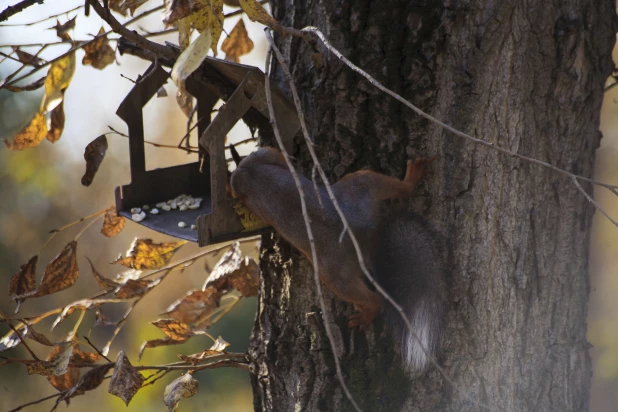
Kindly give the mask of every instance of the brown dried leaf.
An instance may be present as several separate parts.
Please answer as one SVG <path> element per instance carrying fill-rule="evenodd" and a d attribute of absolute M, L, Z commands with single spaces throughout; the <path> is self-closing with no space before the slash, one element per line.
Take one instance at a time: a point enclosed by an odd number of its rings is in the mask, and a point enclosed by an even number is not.
<path fill-rule="evenodd" d="M 86 171 L 81 180 L 82 185 L 89 186 L 92 182 L 105 156 L 108 146 L 106 135 L 100 135 L 86 146 L 84 157 L 86 161 Z"/>
<path fill-rule="evenodd" d="M 125 223 L 125 217 L 118 215 L 115 207 L 111 207 L 106 210 L 104 218 L 103 226 L 100 233 L 107 237 L 112 237 L 116 235 L 122 231 L 124 227 Z"/>
<path fill-rule="evenodd" d="M 100 305 L 105 303 L 109 303 L 115 301 L 112 299 L 81 299 L 83 300 L 76 301 L 66 306 L 61 313 L 56 319 L 52 325 L 52 330 L 61 322 L 64 320 L 76 310 L 88 310 L 94 307 L 98 307 Z"/>
<path fill-rule="evenodd" d="M 110 10 L 114 11 L 121 14 L 121 15 L 126 16 L 127 14 L 127 10 L 122 8 L 121 7 L 122 3 L 124 3 L 124 0 L 109 0 L 109 1 L 108 5 Z"/>
<path fill-rule="evenodd" d="M 164 393 L 164 401 L 167 406 L 169 411 L 171 412 L 175 411 L 179 403 L 182 399 L 190 397 L 196 394 L 200 383 L 189 373 L 186 374 L 176 379 L 168 385 L 166 387 Z"/>
<path fill-rule="evenodd" d="M 128 279 L 125 283 L 121 285 L 115 293 L 115 296 L 120 299 L 130 299 L 136 297 L 140 297 L 146 294 L 146 293 L 160 282 L 160 279 L 153 280 L 141 279 Z"/>
<path fill-rule="evenodd" d="M 125 355 L 123 351 L 120 351 L 116 360 L 115 366 L 112 377 L 110 381 L 108 392 L 122 399 L 127 406 L 133 397 L 141 387 L 144 381 L 144 377 L 133 367 Z"/>
<path fill-rule="evenodd" d="M 193 333 L 188 325 L 174 320 L 160 319 L 156 321 L 150 323 L 157 327 L 167 336 L 173 340 L 177 341 L 186 340 L 193 335 Z"/>
<path fill-rule="evenodd" d="M 29 375 L 34 374 L 39 374 L 45 376 L 51 376 L 49 375 L 60 376 L 68 372 L 68 367 L 75 343 L 73 340 L 68 342 L 63 342 L 52 349 L 49 354 L 47 360 L 43 361 L 38 361 L 32 364 L 27 364 L 27 370 Z"/>
<path fill-rule="evenodd" d="M 191 291 L 184 297 L 173 303 L 162 316 L 168 316 L 180 322 L 187 324 L 191 324 L 206 317 L 218 307 L 220 302 L 221 294 L 217 289 L 210 287 L 203 291 L 199 290 Z"/>
<path fill-rule="evenodd" d="M 132 17 L 134 14 L 135 10 L 145 3 L 150 0 L 124 0 L 120 5 L 120 11 L 121 9 L 123 15 L 126 15 L 126 11 L 129 11 Z"/>
<path fill-rule="evenodd" d="M 36 267 L 38 260 L 38 255 L 34 255 L 28 262 L 21 266 L 19 271 L 12 276 L 9 285 L 9 295 L 11 296 L 28 294 L 32 292 L 36 289 Z M 16 313 L 18 311 L 21 304 L 25 299 L 16 298 L 17 306 Z"/>
<path fill-rule="evenodd" d="M 77 241 L 70 241 L 55 259 L 47 265 L 41 283 L 33 297 L 37 297 L 44 296 L 64 290 L 72 286 L 77 280 L 79 273 L 76 256 Z"/>
<path fill-rule="evenodd" d="M 243 19 L 241 18 L 230 33 L 229 37 L 224 40 L 222 44 L 221 50 L 226 53 L 226 60 L 230 60 L 238 63 L 240 62 L 239 57 L 243 55 L 247 54 L 253 50 L 254 44 L 248 35 Z"/>
<path fill-rule="evenodd" d="M 96 318 L 95 322 L 95 326 L 102 326 L 117 325 L 117 322 L 114 322 L 109 319 L 98 307 L 97 309 L 95 309 Z"/>
<path fill-rule="evenodd" d="M 50 341 L 46 336 L 38 332 L 33 329 L 32 325 L 28 325 L 28 331 L 26 337 L 35 341 L 45 346 L 55 346 L 55 344 Z"/>
<path fill-rule="evenodd" d="M 47 126 L 47 122 L 44 114 L 37 113 L 27 126 L 15 136 L 12 143 L 5 139 L 6 146 L 11 150 L 21 150 L 38 146 L 42 140 L 46 137 L 48 131 Z"/>
<path fill-rule="evenodd" d="M 250 19 L 252 21 L 257 21 L 277 31 L 284 32 L 282 27 L 273 17 L 269 15 L 263 7 L 255 0 L 239 0 L 240 6 Z"/>
<path fill-rule="evenodd" d="M 78 344 L 76 345 L 70 360 L 70 364 L 93 364 L 102 359 L 102 356 L 95 352 L 86 352 L 82 351 Z"/>
<path fill-rule="evenodd" d="M 259 283 L 259 267 L 255 261 L 249 257 L 243 257 L 240 248 L 239 242 L 235 242 L 229 251 L 224 254 L 211 273 L 205 283 L 204 290 L 211 285 L 221 291 L 224 291 L 233 288 L 237 289 L 243 297 L 256 296 L 258 291 Z"/>
<path fill-rule="evenodd" d="M 18 48 L 14 48 L 15 51 L 17 55 L 19 61 L 24 64 L 31 65 L 35 67 L 37 67 L 45 63 L 46 62 L 42 59 Z"/>
<path fill-rule="evenodd" d="M 164 0 L 165 8 L 162 15 L 162 20 L 165 25 L 168 26 L 179 20 L 184 18 L 194 13 L 207 6 L 204 1 L 196 0 Z"/>
<path fill-rule="evenodd" d="M 31 91 L 36 90 L 43 86 L 45 83 L 46 77 L 43 77 L 32 83 L 22 86 L 4 85 L 6 86 L 3 87 L 12 92 L 16 92 L 17 93 L 25 91 Z"/>
<path fill-rule="evenodd" d="M 71 37 L 69 36 L 68 31 L 74 29 L 75 27 L 75 21 L 77 16 L 74 17 L 63 24 L 61 24 L 58 19 L 57 22 L 56 26 L 52 27 L 52 28 L 56 30 L 56 33 L 58 37 L 65 41 L 70 41 Z"/>
<path fill-rule="evenodd" d="M 120 284 L 99 274 L 98 272 L 89 258 L 87 258 L 87 259 L 90 264 L 92 272 L 96 280 L 100 287 L 106 290 L 111 290 L 116 288 L 121 285 Z"/>
<path fill-rule="evenodd" d="M 69 368 L 68 372 L 64 374 L 59 376 L 51 375 L 47 376 L 49 383 L 56 389 L 61 392 L 65 391 L 76 385 L 81 375 L 79 368 Z"/>
<path fill-rule="evenodd" d="M 138 363 L 141 358 L 145 349 L 147 348 L 151 348 L 163 346 L 167 346 L 180 344 L 184 343 L 188 339 L 179 340 L 175 340 L 167 338 L 161 339 L 156 339 L 144 342 L 141 347 L 138 353 Z"/>
<path fill-rule="evenodd" d="M 113 367 L 113 363 L 109 363 L 94 368 L 90 370 L 81 377 L 76 385 L 71 388 L 66 394 L 60 397 L 57 401 L 67 400 L 73 397 L 81 395 L 88 391 L 95 389 L 102 383 L 108 371 Z"/>
<path fill-rule="evenodd" d="M 176 251 L 188 241 L 184 241 L 161 243 L 155 243 L 150 239 L 136 239 L 133 244 L 129 256 L 124 258 L 120 258 L 113 262 L 115 264 L 121 264 L 127 267 L 139 270 L 150 269 L 157 269 L 167 264 L 171 259 Z"/>
<path fill-rule="evenodd" d="M 95 68 L 101 70 L 115 61 L 115 52 L 109 45 L 109 39 L 105 36 L 102 35 L 106 32 L 102 26 L 97 35 L 97 36 L 101 36 L 95 40 L 83 46 L 85 53 L 82 62 L 83 65 L 91 65 Z"/>
<path fill-rule="evenodd" d="M 51 126 L 47 133 L 46 137 L 49 142 L 54 143 L 59 140 L 62 134 L 64 128 L 65 120 L 65 116 L 63 108 L 64 104 L 64 99 L 62 99 L 58 105 L 52 110 L 51 115 Z"/>

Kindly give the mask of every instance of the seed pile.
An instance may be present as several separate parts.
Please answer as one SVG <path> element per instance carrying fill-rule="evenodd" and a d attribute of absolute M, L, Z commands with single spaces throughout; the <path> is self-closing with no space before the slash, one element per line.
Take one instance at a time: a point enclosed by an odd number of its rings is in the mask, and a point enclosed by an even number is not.
<path fill-rule="evenodd" d="M 174 210 L 185 211 L 190 209 L 195 210 L 200 208 L 203 199 L 198 197 L 194 198 L 190 195 L 182 194 L 177 197 L 164 202 L 159 202 L 153 207 L 145 205 L 141 208 L 133 208 L 130 210 L 132 215 L 132 220 L 136 222 L 140 222 L 147 218 L 146 212 L 149 210 L 150 214 L 157 215 L 161 213 L 160 210 L 167 212 Z M 186 228 L 187 224 L 181 221 L 177 223 L 180 228 Z M 197 225 L 190 225 L 191 230 L 197 230 Z"/>

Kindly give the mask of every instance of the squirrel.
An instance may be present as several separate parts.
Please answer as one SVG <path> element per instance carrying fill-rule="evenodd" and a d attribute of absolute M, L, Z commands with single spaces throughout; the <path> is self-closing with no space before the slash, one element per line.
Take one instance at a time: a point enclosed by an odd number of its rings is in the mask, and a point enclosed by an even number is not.
<path fill-rule="evenodd" d="M 316 186 L 306 177 L 299 175 L 312 227 L 320 280 L 340 299 L 352 303 L 357 311 L 349 317 L 349 327 L 366 328 L 383 307 L 387 323 L 399 348 L 407 370 L 415 376 L 423 372 L 431 361 L 428 356 L 436 358 L 446 307 L 446 268 L 440 239 L 421 217 L 406 210 L 383 213 L 383 205 L 387 199 L 406 198 L 412 194 L 433 159 L 419 158 L 414 162 L 408 161 L 404 180 L 371 171 L 363 170 L 348 174 L 332 186 L 335 197 L 360 245 L 366 266 L 380 286 L 402 307 L 413 328 L 416 338 L 411 335 L 399 312 L 378 293 L 371 288 L 358 262 L 357 255 L 349 236 L 342 237 L 343 224 L 324 187 Z M 284 238 L 311 260 L 311 250 L 301 210 L 300 197 L 295 183 L 281 152 L 274 148 L 260 148 L 241 161 L 231 175 L 230 183 L 232 195 L 242 201 L 249 210 L 269 224 Z"/>

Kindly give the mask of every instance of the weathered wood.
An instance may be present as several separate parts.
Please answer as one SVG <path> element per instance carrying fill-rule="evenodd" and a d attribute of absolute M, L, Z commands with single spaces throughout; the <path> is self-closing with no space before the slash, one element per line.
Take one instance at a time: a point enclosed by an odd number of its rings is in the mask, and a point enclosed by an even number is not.
<path fill-rule="evenodd" d="M 450 307 L 441 360 L 455 386 L 449 385 L 434 368 L 417 380 L 409 380 L 398 367 L 387 332 L 379 321 L 366 334 L 348 330 L 345 317 L 353 310 L 328 294 L 327 306 L 333 311 L 339 352 L 349 386 L 364 411 L 482 411 L 468 396 L 503 411 L 585 411 L 588 407 L 591 368 L 586 337 L 588 240 L 593 209 L 567 178 L 460 139 L 427 122 L 377 90 L 327 53 L 313 57 L 311 48 L 296 38 L 277 39 L 293 73 L 322 163 L 335 181 L 349 171 L 367 168 L 400 176 L 407 157 L 437 155 L 434 175 L 422 183 L 412 203 L 415 210 L 427 218 L 447 240 L 451 256 Z M 355 2 L 274 0 L 274 16 L 287 27 L 317 26 L 341 52 L 389 87 L 433 115 L 460 130 L 584 176 L 590 176 L 599 139 L 599 115 L 604 83 L 612 68 L 611 54 L 616 30 L 615 8 L 611 0 L 503 1 L 359 1 Z M 263 281 L 250 353 L 256 360 L 256 375 L 253 379 L 256 411 L 331 411 L 352 410 L 335 378 L 331 351 L 324 334 L 309 264 L 277 239 L 266 238 L 262 263 Z M 301 147 L 294 155 L 305 172 L 311 171 L 307 150 Z M 276 64 L 273 79 L 286 91 L 283 74 Z"/>

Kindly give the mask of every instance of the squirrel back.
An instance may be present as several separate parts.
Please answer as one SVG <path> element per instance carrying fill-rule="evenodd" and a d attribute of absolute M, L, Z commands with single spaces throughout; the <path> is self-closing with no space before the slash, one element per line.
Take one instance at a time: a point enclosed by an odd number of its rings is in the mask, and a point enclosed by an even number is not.
<path fill-rule="evenodd" d="M 378 282 L 397 303 L 402 306 L 419 341 L 412 336 L 400 315 L 381 295 L 371 289 L 357 259 L 356 252 L 348 235 L 341 238 L 343 225 L 324 188 L 315 185 L 304 176 L 299 176 L 311 222 L 317 254 L 319 275 L 324 284 L 341 299 L 353 303 L 358 312 L 350 316 L 349 326 L 365 329 L 384 306 L 386 320 L 400 349 L 408 370 L 414 374 L 420 373 L 430 363 L 425 352 L 435 359 L 442 327 L 445 309 L 445 266 L 439 239 L 424 220 L 411 212 L 401 211 L 386 214 L 381 213 L 384 200 L 410 197 L 431 161 L 421 158 L 409 163 L 403 180 L 370 171 L 361 171 L 349 174 L 332 186 L 334 194 L 361 248 L 366 265 Z M 302 214 L 298 190 L 281 154 L 276 148 L 262 148 L 242 160 L 231 176 L 230 184 L 234 195 L 242 201 L 249 210 L 271 225 L 288 241 L 311 260 L 310 246 Z"/>

